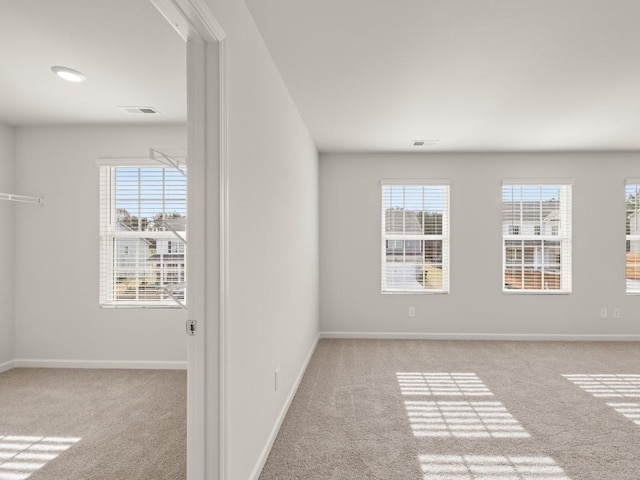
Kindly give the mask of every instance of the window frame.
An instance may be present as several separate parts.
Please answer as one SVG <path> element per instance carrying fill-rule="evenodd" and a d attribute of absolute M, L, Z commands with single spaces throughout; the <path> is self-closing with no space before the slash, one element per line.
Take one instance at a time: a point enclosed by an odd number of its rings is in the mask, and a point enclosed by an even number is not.
<path fill-rule="evenodd" d="M 541 230 L 539 234 L 534 230 L 532 234 L 510 234 L 513 224 L 509 223 L 509 231 L 505 233 L 505 222 L 503 216 L 501 224 L 502 232 L 501 246 L 502 268 L 502 293 L 509 295 L 568 295 L 572 293 L 572 268 L 573 220 L 572 216 L 573 202 L 573 180 L 538 180 L 504 179 L 501 186 L 501 199 L 500 203 L 504 210 L 504 187 L 560 187 L 560 202 L 559 215 L 561 219 L 560 226 L 551 225 L 551 233 L 547 234 Z M 506 243 L 510 241 L 532 241 L 544 243 L 546 241 L 559 242 L 560 254 L 560 289 L 518 289 L 506 288 L 506 280 L 507 266 L 511 266 L 507 260 L 507 250 L 517 248 Z M 525 255 L 522 251 L 520 255 L 524 266 Z M 542 262 L 542 269 L 546 264 Z"/>
<path fill-rule="evenodd" d="M 120 253 L 116 245 L 117 240 L 128 239 L 140 239 L 165 240 L 169 242 L 177 242 L 180 235 L 171 231 L 132 231 L 120 232 L 116 230 L 117 218 L 115 173 L 117 168 L 154 168 L 172 170 L 177 169 L 151 159 L 101 159 L 96 163 L 99 170 L 99 188 L 100 192 L 99 207 L 99 308 L 150 309 L 181 309 L 185 306 L 168 295 L 166 299 L 150 300 L 116 300 L 116 283 L 108 280 L 114 278 L 114 274 Z M 184 261 L 183 276 L 178 271 L 178 277 L 187 277 L 187 250 L 185 236 L 184 240 Z M 185 197 L 184 202 L 186 217 L 188 219 L 187 204 L 186 169 L 185 171 Z M 163 268 L 153 274 L 159 274 L 163 276 L 172 273 Z"/>
<path fill-rule="evenodd" d="M 627 233 L 627 222 L 628 218 L 627 201 L 627 191 L 629 187 L 635 187 L 636 200 L 640 192 L 640 179 L 636 178 L 630 178 L 625 180 L 625 234 L 625 246 L 624 250 L 625 254 L 624 270 L 625 288 L 625 295 L 636 296 L 640 295 L 640 287 L 633 289 L 629 289 L 627 282 L 628 254 L 633 252 L 627 251 L 627 243 L 631 246 L 633 241 L 640 242 L 640 231 L 636 234 Z M 639 209 L 637 214 L 640 214 L 640 209 Z M 637 199 L 635 203 L 639 203 Z"/>
<path fill-rule="evenodd" d="M 446 179 L 381 179 L 380 184 L 381 216 L 381 235 L 379 244 L 381 248 L 380 285 L 380 293 L 384 295 L 441 295 L 450 293 L 450 185 L 450 181 Z M 385 220 L 385 187 L 394 187 L 443 187 L 443 207 L 442 234 L 387 234 Z M 442 289 L 409 290 L 405 289 L 392 289 L 386 288 L 386 256 L 387 242 L 402 241 L 405 249 L 408 242 L 412 240 L 420 241 L 427 240 L 441 240 L 442 258 Z"/>

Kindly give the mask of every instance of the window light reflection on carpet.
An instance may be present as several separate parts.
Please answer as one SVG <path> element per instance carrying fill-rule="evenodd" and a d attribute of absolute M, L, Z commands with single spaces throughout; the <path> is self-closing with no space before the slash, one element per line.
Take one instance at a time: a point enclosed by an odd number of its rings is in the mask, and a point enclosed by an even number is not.
<path fill-rule="evenodd" d="M 607 405 L 615 409 L 615 410 L 634 422 L 635 424 L 640 425 L 640 403 L 608 403 Z"/>
<path fill-rule="evenodd" d="M 640 375 L 636 374 L 572 374 L 570 375 L 562 375 L 566 378 L 595 397 L 640 397 Z"/>
<path fill-rule="evenodd" d="M 492 396 L 493 394 L 483 383 L 475 373 L 431 373 L 409 372 L 397 372 L 396 374 L 402 395 L 428 395 L 459 396 Z"/>
<path fill-rule="evenodd" d="M 469 438 L 528 438 L 529 435 L 520 424 L 507 410 L 501 402 L 493 402 L 479 401 L 475 402 L 459 401 L 406 401 L 405 405 L 413 433 L 415 437 L 446 437 Z"/>
<path fill-rule="evenodd" d="M 550 457 L 496 456 L 466 455 L 420 455 L 419 460 L 424 480 L 558 480 L 571 480 L 565 474 L 562 468 Z"/>
<path fill-rule="evenodd" d="M 9 436 L 0 436 L 0 480 L 25 480 L 34 472 L 43 467 L 82 439 L 75 437 L 59 437 L 25 436 L 7 435 Z"/>

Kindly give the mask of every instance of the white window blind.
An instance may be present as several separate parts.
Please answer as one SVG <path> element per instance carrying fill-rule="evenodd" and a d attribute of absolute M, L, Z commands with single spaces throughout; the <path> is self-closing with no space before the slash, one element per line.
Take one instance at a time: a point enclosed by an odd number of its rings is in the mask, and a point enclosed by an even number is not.
<path fill-rule="evenodd" d="M 571 215 L 571 198 L 572 186 L 568 184 L 545 184 L 541 185 L 527 184 L 504 184 L 502 189 L 503 223 L 503 290 L 506 292 L 571 293 L 571 246 L 572 238 Z"/>
<path fill-rule="evenodd" d="M 391 184 L 382 183 L 382 292 L 441 293 L 449 291 L 449 185 L 405 184 Z"/>
<path fill-rule="evenodd" d="M 631 184 L 627 184 L 625 189 L 626 197 L 626 266 L 625 270 L 626 284 L 626 292 L 629 294 L 640 294 L 640 197 L 640 183 L 635 183 Z"/>
<path fill-rule="evenodd" d="M 174 306 L 185 300 L 186 261 L 185 254 L 187 214 L 185 170 L 158 166 L 101 166 L 100 174 L 100 305 L 105 306 Z"/>

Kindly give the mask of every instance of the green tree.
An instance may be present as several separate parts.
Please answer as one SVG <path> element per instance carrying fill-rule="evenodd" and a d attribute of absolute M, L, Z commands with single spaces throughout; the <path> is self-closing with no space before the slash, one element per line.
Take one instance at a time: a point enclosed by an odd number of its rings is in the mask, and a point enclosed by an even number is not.
<path fill-rule="evenodd" d="M 150 220 L 144 217 L 140 218 L 134 215 L 130 215 L 130 214 L 126 209 L 120 208 L 117 211 L 116 220 L 118 224 L 125 226 L 128 230 L 137 231 L 145 231 Z"/>

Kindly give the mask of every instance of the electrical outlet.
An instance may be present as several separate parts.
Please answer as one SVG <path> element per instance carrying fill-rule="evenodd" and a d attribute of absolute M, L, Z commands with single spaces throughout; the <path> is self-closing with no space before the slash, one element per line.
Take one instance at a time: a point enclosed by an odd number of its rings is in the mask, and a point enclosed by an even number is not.
<path fill-rule="evenodd" d="M 274 391 L 277 391 L 278 389 L 278 376 L 280 368 L 278 368 L 275 370 L 274 379 Z"/>
<path fill-rule="evenodd" d="M 613 312 L 613 318 L 616 319 L 620 319 L 621 317 L 621 308 L 619 307 L 614 307 Z"/>
<path fill-rule="evenodd" d="M 600 314 L 600 318 L 603 319 L 607 319 L 608 317 L 608 311 L 606 307 L 601 307 Z"/>
<path fill-rule="evenodd" d="M 415 317 L 415 307 L 409 307 L 409 311 L 408 316 L 411 317 Z"/>

